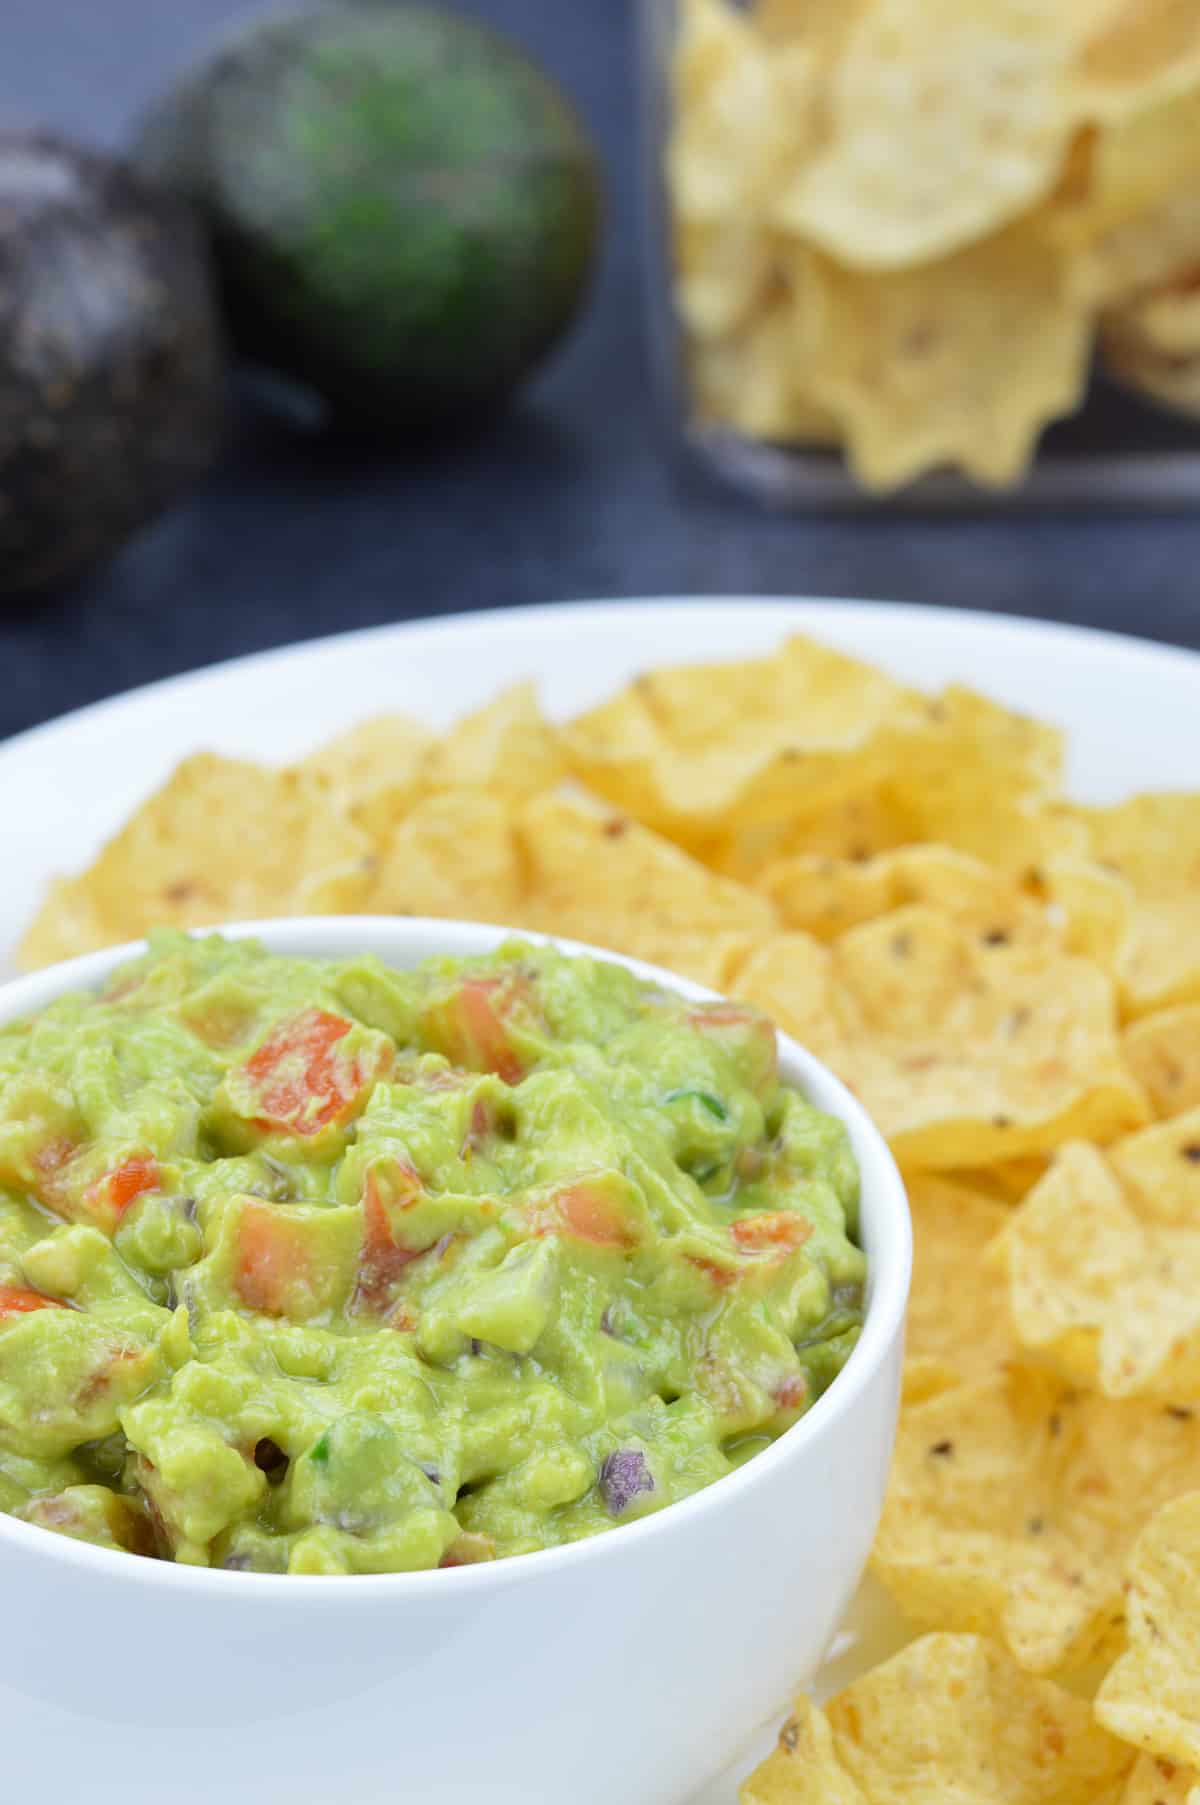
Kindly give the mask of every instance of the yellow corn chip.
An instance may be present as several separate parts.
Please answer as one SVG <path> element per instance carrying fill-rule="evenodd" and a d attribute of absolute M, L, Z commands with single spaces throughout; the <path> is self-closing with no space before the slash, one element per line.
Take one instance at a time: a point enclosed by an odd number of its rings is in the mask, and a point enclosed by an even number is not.
<path fill-rule="evenodd" d="M 756 884 L 775 904 L 784 925 L 829 939 L 856 925 L 911 903 L 931 903 L 993 946 L 1020 944 L 1053 949 L 1063 944 L 1062 928 L 1011 877 L 947 846 L 915 844 L 861 863 L 804 855 L 770 864 Z"/>
<path fill-rule="evenodd" d="M 770 250 L 765 267 L 746 258 L 738 277 L 713 264 L 680 281 L 680 307 L 710 325 L 736 307 L 749 307 L 753 313 L 724 338 L 701 339 L 703 325 L 694 325 L 697 341 L 691 350 L 691 373 L 699 417 L 721 422 L 754 439 L 772 439 L 789 444 L 835 444 L 838 428 L 808 392 L 803 357 L 798 357 L 798 313 L 790 292 L 789 261 Z M 737 228 L 725 234 L 719 256 L 733 256 Z M 747 295 L 738 285 L 763 282 L 767 291 Z"/>
<path fill-rule="evenodd" d="M 1161 1757 L 1142 1756 L 1137 1760 L 1126 1787 L 1120 1798 L 1120 1805 L 1200 1805 L 1200 1776 L 1195 1769 L 1185 1767 Z"/>
<path fill-rule="evenodd" d="M 1168 1502 L 1140 1533 L 1129 1558 L 1127 1580 L 1128 1647 L 1105 1678 L 1096 1699 L 1096 1718 L 1117 1736 L 1168 1761 L 1200 1766 L 1200 1491 Z"/>
<path fill-rule="evenodd" d="M 424 760 L 421 775 L 424 788 L 435 791 L 471 787 L 490 790 L 497 797 L 517 802 L 555 785 L 565 773 L 557 733 L 542 715 L 532 682 L 515 685 L 457 723 L 444 738 L 433 745 Z"/>
<path fill-rule="evenodd" d="M 1185 1228 L 1200 1224 L 1200 1111 L 1190 1111 L 1114 1143 L 1105 1153 L 1125 1185 L 1129 1188 L 1143 1214 L 1161 1225 Z"/>
<path fill-rule="evenodd" d="M 832 77 L 830 142 L 824 153 L 781 195 L 775 217 L 849 265 L 888 271 L 929 263 L 993 233 L 1030 209 L 1053 185 L 1072 129 L 1065 101 L 1067 42 L 1056 8 L 1030 0 L 978 0 L 967 10 L 954 0 L 877 0 L 858 20 Z"/>
<path fill-rule="evenodd" d="M 1125 1180 L 1130 1170 L 1152 1175 L 1164 1161 L 1159 1127 L 1110 1148 L 1108 1158 L 1084 1143 L 1067 1144 L 1015 1214 L 997 1246 L 995 1258 L 1006 1274 L 1015 1338 L 1025 1355 L 1047 1361 L 1066 1377 L 1115 1398 L 1142 1396 L 1168 1400 L 1200 1394 L 1200 1115 L 1184 1121 L 1197 1157 L 1192 1161 L 1171 1146 L 1172 1164 L 1180 1169 L 1174 1199 L 1139 1192 Z"/>
<path fill-rule="evenodd" d="M 573 770 L 584 782 L 641 820 L 696 850 L 730 829 L 806 816 L 871 787 L 883 773 L 896 738 L 921 722 L 923 703 L 918 694 L 847 655 L 798 636 L 769 656 L 732 664 L 684 666 L 649 673 L 611 701 L 577 719 L 566 733 L 567 749 Z"/>
<path fill-rule="evenodd" d="M 914 1378 L 927 1396 L 940 1387 L 989 1376 L 1009 1356 L 1011 1345 L 1004 1289 L 994 1270 L 983 1259 L 983 1251 L 1010 1218 L 1007 1209 L 964 1185 L 927 1174 L 910 1179 L 908 1189 L 914 1236 L 914 1267 L 907 1322 L 906 1351 L 910 1382 Z"/>
<path fill-rule="evenodd" d="M 759 877 L 769 865 L 793 857 L 809 855 L 835 861 L 846 860 L 859 865 L 910 840 L 910 825 L 891 797 L 886 785 L 880 784 L 788 821 L 742 826 L 734 819 L 727 832 L 708 843 L 706 858 L 717 869 L 744 882 Z"/>
<path fill-rule="evenodd" d="M 863 486 L 877 492 L 893 489 L 942 466 L 958 467 L 987 487 L 1010 485 L 1023 474 L 1045 423 L 1073 409 L 1083 396 L 1090 348 L 1087 309 L 1070 293 L 1066 261 L 1035 220 L 1015 224 L 936 263 L 872 275 L 845 268 L 814 252 L 812 283 L 812 394 L 842 426 L 851 469 Z"/>
<path fill-rule="evenodd" d="M 1200 208 L 1195 187 L 1200 171 L 1200 89 L 1178 95 L 1100 132 L 1092 143 L 1086 180 L 1077 192 L 1064 197 L 1055 205 L 1050 227 L 1072 256 L 1072 281 L 1082 298 L 1110 308 L 1143 295 L 1187 268 L 1200 249 Z"/>
<path fill-rule="evenodd" d="M 737 384 L 757 362 L 750 348 L 755 329 L 754 316 L 762 313 L 769 299 L 776 268 L 774 247 L 753 218 L 735 215 L 714 221 L 678 221 L 674 232 L 675 302 L 686 331 L 705 343 L 693 349 L 692 372 L 702 409 L 727 419 L 737 400 Z M 791 372 L 784 371 L 780 386 L 786 390 Z"/>
<path fill-rule="evenodd" d="M 964 1185 L 990 1200 L 1010 1206 L 1020 1203 L 1045 1172 L 1049 1160 L 1045 1154 L 992 1163 L 984 1167 L 948 1171 L 945 1176 L 953 1182 Z M 1006 1221 L 1011 1213 L 1006 1210 Z"/>
<path fill-rule="evenodd" d="M 516 821 L 527 883 L 516 919 L 517 924 L 607 947 L 681 972 L 717 989 L 727 986 L 731 973 L 756 939 L 772 930 L 775 915 L 767 900 L 731 881 L 715 876 L 668 841 L 624 816 L 568 796 L 545 796 L 526 804 Z"/>
<path fill-rule="evenodd" d="M 825 1059 L 862 1100 L 904 1164 L 914 1169 L 980 1166 L 1050 1150 L 1073 1134 L 1108 1140 L 1146 1120 L 1146 1102 L 1119 1058 L 1111 983 L 1097 967 L 1076 958 L 1030 953 L 1018 946 L 991 945 L 948 915 L 927 905 L 911 905 L 851 930 L 827 948 L 806 934 L 783 934 L 762 944 L 737 977 L 738 992 L 767 1009 L 787 1030 Z"/>
<path fill-rule="evenodd" d="M 1195 85 L 1200 78 L 1200 16 L 1192 0 L 1127 0 L 1085 46 L 1074 73 L 1074 108 L 1081 116 L 1120 121 Z"/>
<path fill-rule="evenodd" d="M 1157 1115 L 1172 1116 L 1200 1106 L 1200 1003 L 1193 1003 L 1144 1016 L 1125 1031 L 1121 1043 L 1124 1060 L 1149 1097 Z"/>
<path fill-rule="evenodd" d="M 1115 966 L 1125 1008 L 1133 1015 L 1200 998 L 1200 792 L 1162 792 L 1138 796 L 1114 807 L 1073 810 L 1089 835 L 1091 856 L 1101 867 L 1130 886 L 1129 918 Z"/>
<path fill-rule="evenodd" d="M 1115 1652 L 1122 1638 L 1122 1567 L 1138 1530 L 1161 1505 L 1200 1484 L 1200 1413 L 1191 1406 L 1104 1399 L 1075 1391 L 1050 1375 L 1015 1365 L 992 1379 L 949 1389 L 903 1410 L 891 1480 L 873 1560 L 875 1570 L 908 1618 L 919 1627 L 960 1629 L 996 1635 L 1024 1668 L 1043 1673 L 1080 1669 Z"/>
<path fill-rule="evenodd" d="M 1130 882 L 1140 897 L 1165 897 L 1192 894 L 1200 885 L 1200 791 L 1148 792 L 1109 807 L 1078 808 L 1076 812 L 1088 831 L 1092 857 Z"/>
<path fill-rule="evenodd" d="M 489 792 L 465 789 L 427 797 L 410 811 L 380 848 L 378 864 L 364 908 L 371 913 L 421 915 L 508 923 L 516 919 L 522 900 L 522 876 L 509 803 Z"/>
<path fill-rule="evenodd" d="M 1095 1724 L 1087 1703 L 1051 1682 L 1025 1674 L 998 1646 L 973 1635 L 937 1634 L 921 1637 L 839 1693 L 823 1710 L 802 1698 L 781 1731 L 777 1749 L 742 1787 L 742 1805 L 1125 1805 L 1124 1785 L 1134 1764 L 1133 1753 Z"/>
<path fill-rule="evenodd" d="M 317 749 L 295 765 L 295 770 L 324 779 L 334 803 L 351 816 L 375 840 L 385 836 L 420 794 L 422 765 L 433 743 L 432 733 L 404 715 L 383 715 L 364 722 Z"/>
<path fill-rule="evenodd" d="M 1167 351 L 1154 341 L 1154 331 L 1163 329 L 1162 307 L 1150 314 L 1148 304 L 1137 303 L 1105 316 L 1100 343 L 1104 366 L 1118 381 L 1174 411 L 1189 417 L 1200 417 L 1200 344 L 1188 351 Z M 1194 329 L 1195 304 L 1190 298 L 1186 304 L 1189 317 L 1184 321 L 1180 308 L 1165 323 L 1171 334 L 1177 337 L 1185 324 L 1189 331 Z M 1195 251 L 1191 260 L 1200 259 L 1200 200 L 1191 198 L 1195 216 Z"/>
<path fill-rule="evenodd" d="M 822 115 L 823 71 L 828 52 L 818 29 L 801 41 L 769 44 L 759 29 L 757 16 L 724 0 L 683 0 L 673 71 L 674 108 L 665 171 L 677 229 L 742 221 L 764 230 L 779 184 L 807 161 L 817 145 L 817 131 Z"/>
<path fill-rule="evenodd" d="M 1134 904 L 1133 889 L 1118 874 L 1081 857 L 1057 857 L 1038 867 L 1033 886 L 1063 918 L 1064 945 L 1068 950 L 1090 959 L 1115 976 L 1119 971 L 1122 952 L 1128 937 Z"/>
<path fill-rule="evenodd" d="M 370 841 L 334 805 L 322 780 L 302 771 L 272 772 L 251 764 L 201 753 L 183 762 L 167 783 L 139 809 L 84 875 L 50 900 L 58 925 L 34 922 L 20 956 L 31 963 L 63 926 L 63 910 L 100 944 L 112 944 L 137 938 L 153 925 L 193 926 L 272 916 L 352 912 L 364 899 L 369 881 Z"/>
<path fill-rule="evenodd" d="M 16 950 L 15 962 L 19 970 L 33 970 L 101 948 L 111 942 L 111 935 L 97 911 L 85 876 L 52 880 L 34 919 L 26 930 Z"/>

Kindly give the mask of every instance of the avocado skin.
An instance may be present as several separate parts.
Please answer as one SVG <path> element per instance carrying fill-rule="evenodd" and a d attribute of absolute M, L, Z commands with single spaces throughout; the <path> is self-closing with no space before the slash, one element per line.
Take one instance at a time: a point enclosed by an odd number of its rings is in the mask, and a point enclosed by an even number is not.
<path fill-rule="evenodd" d="M 0 595 L 26 594 L 68 581 L 115 552 L 133 531 L 168 505 L 212 463 L 224 435 L 226 382 L 212 279 L 200 229 L 180 203 L 147 191 L 122 164 L 44 133 L 0 132 Z"/>
<path fill-rule="evenodd" d="M 349 0 L 254 21 L 166 96 L 145 120 L 133 153 L 138 170 L 196 203 L 210 226 L 232 338 L 244 356 L 311 386 L 351 428 L 403 436 L 439 430 L 488 413 L 537 365 L 574 319 L 588 286 L 600 231 L 601 199 L 596 157 L 574 113 L 555 86 L 501 37 L 482 25 L 425 6 Z"/>

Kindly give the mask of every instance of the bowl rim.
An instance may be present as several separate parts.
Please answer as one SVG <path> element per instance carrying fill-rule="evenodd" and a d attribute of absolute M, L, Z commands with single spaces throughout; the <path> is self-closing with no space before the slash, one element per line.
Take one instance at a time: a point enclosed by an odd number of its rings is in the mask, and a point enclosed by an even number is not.
<path fill-rule="evenodd" d="M 851 1413 L 902 1334 L 912 1269 L 912 1228 L 904 1182 L 886 1141 L 858 1099 L 815 1055 L 776 1027 L 782 1074 L 847 1124 L 863 1178 L 860 1227 L 868 1220 L 881 1249 L 869 1257 L 864 1328 L 842 1371 L 805 1415 L 749 1461 L 696 1492 L 638 1521 L 570 1543 L 461 1567 L 360 1575 L 300 1575 L 231 1571 L 136 1557 L 59 1535 L 0 1511 L 0 1547 L 137 1584 L 249 1603 L 266 1599 L 310 1607 L 314 1597 L 367 1602 L 443 1591 L 449 1598 L 547 1577 L 559 1569 L 619 1558 L 621 1549 L 670 1535 L 672 1525 L 735 1506 L 739 1496 L 769 1483 L 780 1468 L 802 1458 L 838 1421 Z M 365 954 L 358 940 L 394 936 L 397 957 L 413 942 L 438 942 L 435 950 L 423 944 L 416 958 L 482 956 L 513 939 L 557 948 L 570 956 L 593 958 L 622 966 L 644 981 L 697 1001 L 720 1000 L 720 993 L 652 964 L 571 938 L 498 924 L 424 916 L 291 916 L 189 929 L 192 938 L 260 939 L 268 951 L 303 957 L 349 958 Z M 147 940 L 137 940 L 85 955 L 0 983 L 0 1027 L 37 1011 L 66 993 L 94 987 L 119 965 L 146 952 Z M 312 941 L 343 943 L 337 951 L 312 951 Z"/>

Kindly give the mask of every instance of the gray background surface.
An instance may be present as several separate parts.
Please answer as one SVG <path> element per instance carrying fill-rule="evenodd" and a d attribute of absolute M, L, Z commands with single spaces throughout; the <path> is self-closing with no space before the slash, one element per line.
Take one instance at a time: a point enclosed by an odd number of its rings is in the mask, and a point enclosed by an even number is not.
<path fill-rule="evenodd" d="M 610 217 L 607 256 L 585 324 L 514 409 L 482 438 L 435 455 L 390 458 L 296 437 L 259 415 L 245 418 L 229 460 L 198 495 L 143 534 L 103 573 L 65 593 L 18 606 L 0 603 L 0 737 L 131 684 L 250 650 L 351 627 L 465 609 L 568 598 L 690 592 L 797 593 L 894 598 L 1026 613 L 1200 645 L 1199 524 L 1186 514 L 1122 517 L 1099 507 L 1086 517 L 779 517 L 679 473 L 666 456 L 649 397 L 637 271 L 632 0 L 459 0 L 522 40 L 562 80 L 577 101 L 606 157 Z M 0 7 L 0 119 L 49 123 L 94 143 L 116 145 L 154 91 L 227 23 L 255 9 L 247 0 L 2 0 Z"/>

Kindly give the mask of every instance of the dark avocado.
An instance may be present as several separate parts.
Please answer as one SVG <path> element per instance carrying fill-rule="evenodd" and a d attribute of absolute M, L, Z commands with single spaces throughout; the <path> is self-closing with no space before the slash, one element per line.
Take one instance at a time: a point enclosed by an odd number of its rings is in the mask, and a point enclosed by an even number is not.
<path fill-rule="evenodd" d="M 346 423 L 387 433 L 423 432 L 484 415 L 530 374 L 581 307 L 599 236 L 600 188 L 596 159 L 577 119 L 557 88 L 508 42 L 475 22 L 425 6 L 355 0 L 256 20 L 165 98 L 144 123 L 135 154 L 140 171 L 197 203 L 211 230 L 231 332 L 238 350 L 262 364 L 311 386 Z"/>
<path fill-rule="evenodd" d="M 148 191 L 122 164 L 46 135 L 4 131 L 0 133 L 0 595 L 29 592 L 68 580 L 115 551 L 133 530 L 159 512 L 209 466 L 223 436 L 225 383 L 212 280 L 200 230 L 178 201 Z"/>

